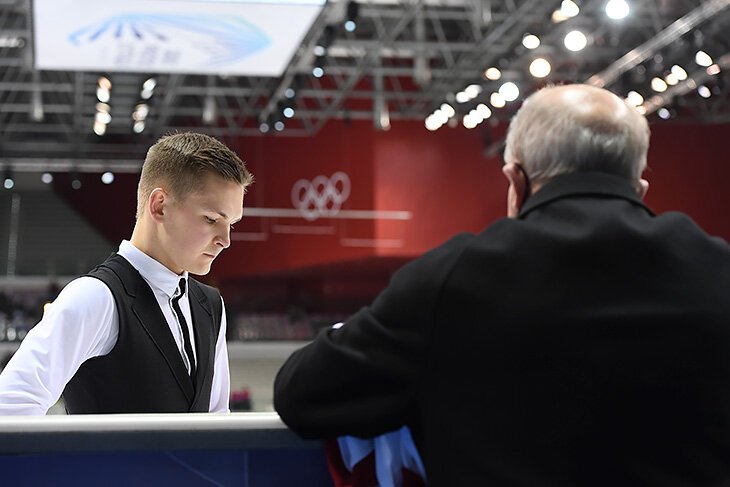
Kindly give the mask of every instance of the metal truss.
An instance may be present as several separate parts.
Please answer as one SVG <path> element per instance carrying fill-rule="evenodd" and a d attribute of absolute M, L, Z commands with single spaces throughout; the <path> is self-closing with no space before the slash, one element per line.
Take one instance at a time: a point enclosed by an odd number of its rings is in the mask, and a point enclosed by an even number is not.
<path fill-rule="evenodd" d="M 508 120 L 525 96 L 547 83 L 590 82 L 624 95 L 634 89 L 645 96 L 647 114 L 664 107 L 672 110 L 673 119 L 697 122 L 730 122 L 730 100 L 726 89 L 730 26 L 729 0 L 678 0 L 631 2 L 631 16 L 616 22 L 604 15 L 605 0 L 576 0 L 581 14 L 558 23 L 551 20 L 560 0 L 364 0 L 360 2 L 356 30 L 344 30 L 347 0 L 328 2 L 280 78 L 142 73 L 107 73 L 33 70 L 33 45 L 30 0 L 0 0 L 0 164 L 28 167 L 27 161 L 89 161 L 89 167 L 118 160 L 125 169 L 160 135 L 173 131 L 193 130 L 209 133 L 235 146 L 238 136 L 307 136 L 318 132 L 330 119 L 371 120 L 375 128 L 384 130 L 399 120 L 423 120 L 444 102 L 455 108 L 454 122 L 479 103 L 490 104 L 490 95 L 508 80 L 519 86 L 520 98 L 502 108 L 491 107 L 494 120 Z M 97 103 L 96 92 L 100 75 L 112 80 L 111 120 L 103 137 L 92 132 Z M 658 95 L 648 87 L 653 76 L 663 77 L 674 63 L 684 66 L 694 84 L 685 81 Z M 588 36 L 588 46 L 580 52 L 569 52 L 563 45 L 564 34 L 577 28 Z M 546 79 L 531 77 L 527 67 L 536 56 L 550 60 L 552 71 Z M 713 75 L 694 64 L 694 53 L 700 48 L 711 55 L 721 70 Z M 149 107 L 143 132 L 132 133 L 134 108 L 144 101 Z M 474 83 L 482 91 L 468 102 L 456 103 L 455 95 Z M 157 84 L 149 101 L 139 98 L 143 82 L 152 76 Z M 532 51 L 521 44 L 526 33 L 538 35 L 541 45 Z M 499 67 L 502 77 L 496 81 L 484 78 L 487 67 Z M 712 93 L 708 100 L 697 96 L 696 87 L 705 83 Z M 324 56 L 315 56 L 316 45 L 324 43 Z M 288 106 L 295 111 L 289 119 L 281 111 Z M 320 78 L 312 74 L 316 65 L 324 71 Z"/>

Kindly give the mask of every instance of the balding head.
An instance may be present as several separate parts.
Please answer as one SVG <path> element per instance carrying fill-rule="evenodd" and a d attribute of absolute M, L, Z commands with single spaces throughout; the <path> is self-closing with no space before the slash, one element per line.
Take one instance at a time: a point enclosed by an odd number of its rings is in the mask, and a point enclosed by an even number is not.
<path fill-rule="evenodd" d="M 614 94 L 606 90 L 586 85 L 576 84 L 546 88 L 528 97 L 511 122 L 508 132 L 505 154 L 506 162 L 520 162 L 533 182 L 539 186 L 557 175 L 575 172 L 604 172 L 624 177 L 637 185 L 645 167 L 649 138 L 649 129 L 646 119 Z"/>

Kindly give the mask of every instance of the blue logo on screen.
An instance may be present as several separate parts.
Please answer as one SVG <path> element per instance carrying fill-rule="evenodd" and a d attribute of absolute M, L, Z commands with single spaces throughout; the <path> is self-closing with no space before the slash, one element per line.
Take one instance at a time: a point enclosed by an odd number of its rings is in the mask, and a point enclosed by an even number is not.
<path fill-rule="evenodd" d="M 119 47 L 120 51 L 108 54 L 117 57 L 117 63 L 123 65 L 157 63 L 174 65 L 183 53 L 182 51 L 191 49 L 203 55 L 210 66 L 218 66 L 237 61 L 260 51 L 270 45 L 271 41 L 261 29 L 238 16 L 203 16 L 152 14 L 126 14 L 112 17 L 82 28 L 69 35 L 68 40 L 76 47 L 95 43 L 108 45 L 113 49 Z M 145 45 L 145 52 L 141 51 L 140 45 Z"/>

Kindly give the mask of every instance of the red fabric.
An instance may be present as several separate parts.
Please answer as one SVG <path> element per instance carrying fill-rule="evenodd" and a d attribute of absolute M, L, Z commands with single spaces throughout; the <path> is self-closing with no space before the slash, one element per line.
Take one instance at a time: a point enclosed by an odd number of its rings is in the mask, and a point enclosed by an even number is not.
<path fill-rule="evenodd" d="M 329 468 L 335 487 L 378 487 L 375 465 L 375 457 L 374 452 L 372 452 L 355 465 L 352 472 L 348 470 L 343 461 L 338 441 L 335 439 L 324 440 L 326 456 Z M 401 487 L 426 487 L 426 483 L 420 475 L 404 468 L 402 470 L 402 483 Z"/>

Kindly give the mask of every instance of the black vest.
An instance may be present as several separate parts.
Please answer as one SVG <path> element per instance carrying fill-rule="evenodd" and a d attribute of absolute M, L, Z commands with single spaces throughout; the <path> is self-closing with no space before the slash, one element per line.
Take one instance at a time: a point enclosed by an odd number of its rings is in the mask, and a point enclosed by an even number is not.
<path fill-rule="evenodd" d="M 86 360 L 68 383 L 63 394 L 66 408 L 69 414 L 183 412 L 208 412 L 214 367 L 216 341 L 219 333 L 222 308 L 220 295 L 215 289 L 188 278 L 189 297 L 197 353 L 195 386 L 188 374 L 181 355 L 152 290 L 133 266 L 117 253 L 113 255 L 87 275 L 103 281 L 113 294 L 119 319 L 119 335 L 114 348 L 106 355 Z"/>

